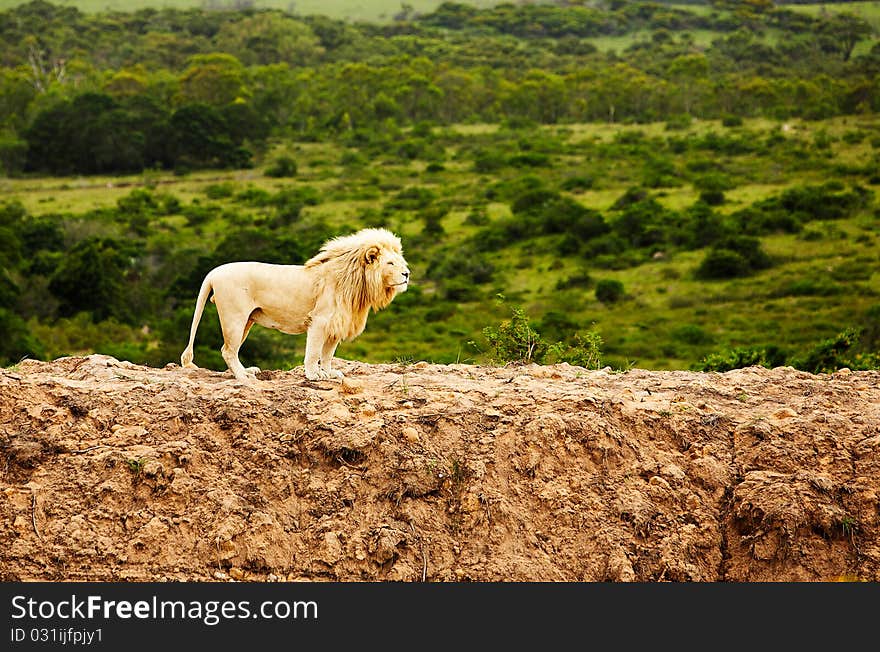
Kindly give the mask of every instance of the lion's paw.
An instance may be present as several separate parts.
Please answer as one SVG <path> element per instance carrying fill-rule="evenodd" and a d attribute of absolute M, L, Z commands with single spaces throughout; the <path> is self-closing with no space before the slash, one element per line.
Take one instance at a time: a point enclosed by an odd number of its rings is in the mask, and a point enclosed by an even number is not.
<path fill-rule="evenodd" d="M 327 378 L 340 379 L 344 378 L 344 374 L 338 370 L 323 371 L 325 372 Z"/>
<path fill-rule="evenodd" d="M 311 381 L 322 380 L 327 379 L 328 375 L 324 371 L 319 369 L 313 370 L 305 370 L 305 375 L 307 379 Z"/>
<path fill-rule="evenodd" d="M 259 367 L 253 366 L 251 367 L 246 367 L 245 370 L 247 374 L 254 376 L 262 371 Z"/>

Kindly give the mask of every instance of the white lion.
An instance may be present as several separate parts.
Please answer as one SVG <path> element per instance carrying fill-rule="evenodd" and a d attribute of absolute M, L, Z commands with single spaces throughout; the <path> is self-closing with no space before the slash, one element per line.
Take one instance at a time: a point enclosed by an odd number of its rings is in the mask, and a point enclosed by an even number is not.
<path fill-rule="evenodd" d="M 339 341 L 355 339 L 364 329 L 370 309 L 377 311 L 389 305 L 393 298 L 408 287 L 410 272 L 403 255 L 400 238 L 385 229 L 367 228 L 350 235 L 338 237 L 325 242 L 318 253 L 303 265 L 280 265 L 257 262 L 233 262 L 216 267 L 205 276 L 197 300 L 188 345 L 181 355 L 181 366 L 193 368 L 193 346 L 198 325 L 208 296 L 213 291 L 212 301 L 216 304 L 224 341 L 221 353 L 235 379 L 251 381 L 259 371 L 257 367 L 244 368 L 238 357 L 239 350 L 254 323 L 290 334 L 307 333 L 304 359 L 305 375 L 310 380 L 341 378 L 344 374 L 332 368 L 332 360 Z"/>

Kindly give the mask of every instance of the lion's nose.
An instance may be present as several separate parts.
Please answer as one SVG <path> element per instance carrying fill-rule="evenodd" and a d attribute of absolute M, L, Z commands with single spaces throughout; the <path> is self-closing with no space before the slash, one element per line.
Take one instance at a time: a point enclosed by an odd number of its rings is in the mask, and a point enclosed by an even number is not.
<path fill-rule="evenodd" d="M 408 270 L 403 271 L 403 275 L 407 280 L 410 276 L 410 271 Z"/>

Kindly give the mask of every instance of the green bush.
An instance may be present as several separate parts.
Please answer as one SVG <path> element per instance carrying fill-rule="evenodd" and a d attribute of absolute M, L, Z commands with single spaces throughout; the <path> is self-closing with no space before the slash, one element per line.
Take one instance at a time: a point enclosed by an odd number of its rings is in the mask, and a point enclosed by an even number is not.
<path fill-rule="evenodd" d="M 664 207 L 655 198 L 648 198 L 625 206 L 618 217 L 611 224 L 611 229 L 633 247 L 638 248 L 661 244 L 669 240 L 672 226 L 681 220 L 678 215 Z"/>
<path fill-rule="evenodd" d="M 490 223 L 490 219 L 484 209 L 474 209 L 465 217 L 464 223 L 473 226 L 484 226 Z"/>
<path fill-rule="evenodd" d="M 594 184 L 594 180 L 592 177 L 579 175 L 567 177 L 560 185 L 560 189 L 572 192 L 582 192 L 593 188 Z"/>
<path fill-rule="evenodd" d="M 487 327 L 483 329 L 483 334 L 492 348 L 492 355 L 495 360 L 501 362 L 563 362 L 588 368 L 597 368 L 600 364 L 602 340 L 598 333 L 592 330 L 584 335 L 574 332 L 571 344 L 560 341 L 550 344 L 532 327 L 529 319 L 521 307 L 511 307 L 512 314 L 511 318 L 502 322 L 498 327 Z M 565 329 L 574 324 L 562 314 L 550 312 L 546 314 L 543 323 L 552 329 L 560 330 Z"/>
<path fill-rule="evenodd" d="M 757 348 L 737 347 L 722 352 L 710 354 L 691 367 L 699 371 L 708 371 L 723 372 L 751 366 L 762 366 L 770 368 L 783 364 L 785 356 L 777 347 Z"/>
<path fill-rule="evenodd" d="M 27 141 L 13 137 L 5 136 L 0 133 L 0 170 L 7 176 L 12 177 L 17 175 L 22 172 L 25 166 L 27 158 L 28 145 Z"/>
<path fill-rule="evenodd" d="M 706 255 L 696 271 L 696 277 L 703 279 L 725 279 L 745 276 L 751 273 L 751 269 L 746 259 L 735 251 L 721 248 L 712 248 Z"/>
<path fill-rule="evenodd" d="M 571 338 L 578 328 L 578 324 L 569 317 L 567 313 L 552 310 L 545 313 L 538 325 L 539 331 L 552 339 L 561 341 Z"/>
<path fill-rule="evenodd" d="M 597 369 L 601 366 L 603 341 L 598 331 L 592 330 L 583 335 L 579 333 L 574 334 L 574 343 L 570 345 L 559 342 L 549 347 L 549 355 L 559 362 L 564 362 L 589 369 Z"/>
<path fill-rule="evenodd" d="M 726 127 L 738 127 L 743 125 L 743 120 L 741 116 L 735 115 L 725 115 L 722 119 L 722 125 Z"/>
<path fill-rule="evenodd" d="M 71 316 L 79 312 L 90 312 L 97 322 L 111 317 L 127 322 L 134 317 L 131 299 L 127 291 L 128 282 L 143 248 L 133 241 L 121 241 L 108 238 L 90 238 L 80 242 L 67 253 L 50 280 L 49 289 L 59 301 L 59 315 Z"/>
<path fill-rule="evenodd" d="M 551 202 L 558 201 L 561 197 L 558 192 L 543 188 L 536 188 L 527 190 L 515 198 L 511 205 L 511 211 L 515 214 L 523 214 L 540 215 Z"/>
<path fill-rule="evenodd" d="M 152 215 L 158 213 L 160 208 L 159 202 L 152 192 L 148 189 L 136 188 L 127 195 L 122 197 L 117 200 L 117 207 L 119 212 L 122 216 L 127 218 L 133 215 Z"/>
<path fill-rule="evenodd" d="M 457 276 L 448 279 L 444 279 L 440 284 L 443 298 L 447 301 L 461 303 L 475 301 L 481 297 L 477 287 L 463 276 Z"/>
<path fill-rule="evenodd" d="M 685 324 L 673 330 L 672 337 L 676 340 L 693 346 L 710 344 L 713 340 L 712 336 L 699 326 L 694 324 Z"/>
<path fill-rule="evenodd" d="M 805 357 L 796 359 L 791 363 L 795 368 L 814 373 L 830 373 L 845 367 L 856 370 L 880 369 L 880 351 L 873 350 L 866 350 L 863 341 L 863 328 L 848 328 L 835 336 L 822 341 L 806 353 Z"/>
<path fill-rule="evenodd" d="M 295 160 L 289 156 L 279 156 L 264 170 L 264 175 L 275 178 L 284 178 L 295 177 L 298 172 L 298 166 Z"/>
<path fill-rule="evenodd" d="M 229 198 L 233 196 L 235 191 L 234 183 L 226 182 L 227 183 L 210 184 L 204 188 L 205 195 L 210 199 L 215 200 Z"/>
<path fill-rule="evenodd" d="M 689 114 L 676 114 L 678 115 L 673 115 L 667 118 L 665 126 L 666 130 L 683 130 L 688 128 L 692 125 L 693 119 Z"/>
<path fill-rule="evenodd" d="M 494 172 L 506 166 L 509 161 L 502 151 L 487 149 L 477 153 L 474 159 L 474 170 L 482 174 Z"/>
<path fill-rule="evenodd" d="M 690 248 L 699 248 L 711 245 L 729 234 L 730 228 L 724 217 L 712 209 L 710 205 L 703 201 L 697 201 L 683 213 L 684 221 L 679 232 L 676 236 L 676 242 Z"/>
<path fill-rule="evenodd" d="M 27 357 L 34 359 L 42 359 L 45 355 L 45 350 L 43 345 L 31 332 L 27 324 L 16 314 L 10 310 L 0 307 L 0 367 L 19 362 L 22 358 Z"/>
<path fill-rule="evenodd" d="M 458 277 L 462 277 L 472 284 L 479 285 L 487 283 L 492 280 L 495 268 L 489 258 L 484 254 L 465 246 L 445 253 L 429 263 L 426 273 L 427 277 L 441 281 Z"/>
<path fill-rule="evenodd" d="M 758 239 L 745 236 L 731 236 L 719 240 L 708 253 L 697 269 L 696 276 L 703 279 L 722 279 L 746 276 L 771 266 L 772 262 L 769 256 L 764 252 Z"/>
<path fill-rule="evenodd" d="M 564 279 L 560 279 L 554 287 L 558 290 L 562 290 L 574 288 L 587 288 L 592 286 L 594 281 L 586 270 L 581 270 Z"/>
<path fill-rule="evenodd" d="M 500 362 L 540 362 L 546 353 L 548 346 L 538 332 L 533 329 L 527 316 L 521 307 L 515 306 L 511 308 L 512 314 L 510 319 L 502 322 L 498 327 L 487 327 L 483 329 L 483 334 L 491 347 L 493 358 Z"/>
<path fill-rule="evenodd" d="M 258 207 L 269 205 L 272 201 L 273 195 L 265 189 L 253 187 L 248 187 L 235 195 L 235 201 Z"/>
<path fill-rule="evenodd" d="M 699 200 L 711 206 L 717 206 L 723 204 L 725 201 L 725 196 L 723 191 L 717 190 L 704 190 L 700 192 Z"/>
<path fill-rule="evenodd" d="M 401 210 L 419 210 L 424 208 L 431 204 L 436 198 L 436 193 L 429 188 L 417 186 L 410 186 L 398 192 L 396 196 L 389 200 L 386 204 L 386 208 Z"/>
<path fill-rule="evenodd" d="M 605 304 L 617 302 L 623 298 L 624 294 L 624 287 L 621 281 L 613 279 L 602 279 L 597 282 L 595 290 L 595 296 L 597 300 Z"/>
<path fill-rule="evenodd" d="M 800 216 L 801 221 L 842 219 L 853 216 L 856 211 L 869 205 L 873 198 L 873 191 L 856 186 L 849 192 L 844 191 L 844 187 L 838 182 L 830 182 L 820 185 L 809 185 L 790 188 L 777 195 L 755 203 L 752 208 L 767 213 L 779 211 L 792 215 Z"/>
<path fill-rule="evenodd" d="M 30 257 L 42 250 L 55 252 L 64 249 L 64 232 L 60 225 L 60 220 L 58 216 L 43 215 L 38 217 L 33 217 L 22 221 L 18 229 L 18 234 L 25 257 Z"/>

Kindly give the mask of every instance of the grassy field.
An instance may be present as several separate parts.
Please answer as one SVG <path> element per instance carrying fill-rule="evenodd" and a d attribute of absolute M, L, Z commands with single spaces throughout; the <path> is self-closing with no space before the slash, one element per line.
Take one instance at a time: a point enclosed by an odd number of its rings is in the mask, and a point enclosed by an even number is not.
<path fill-rule="evenodd" d="M 851 13 L 860 17 L 871 25 L 876 31 L 880 32 L 880 2 L 876 1 L 860 1 L 858 2 L 826 3 L 812 4 L 782 4 L 782 6 L 793 11 L 798 11 L 814 16 L 816 15 L 838 13 Z"/>
<path fill-rule="evenodd" d="M 348 21 L 381 22 L 391 21 L 401 10 L 403 5 L 407 5 L 417 12 L 423 13 L 430 12 L 440 4 L 442 0 L 412 0 L 405 2 L 397 0 L 256 0 L 251 4 L 256 7 L 281 9 L 301 15 L 323 15 Z M 86 13 L 98 13 L 108 11 L 134 11 L 144 8 L 231 8 L 236 5 L 235 0 L 53 0 L 53 4 L 65 6 L 74 6 Z M 23 4 L 22 0 L 0 0 L 0 11 Z M 489 7 L 499 2 L 492 0 L 471 0 L 467 3 L 479 7 Z"/>
<path fill-rule="evenodd" d="M 301 15 L 322 15 L 353 22 L 389 22 L 406 6 L 416 13 L 429 13 L 441 4 L 442 0 L 347 0 L 253 0 L 252 5 L 256 7 L 280 9 Z M 236 5 L 236 0 L 52 0 L 55 5 L 74 6 L 86 13 L 98 13 L 108 11 L 134 11 L 145 8 L 230 8 Z M 880 34 L 880 2 L 874 1 L 809 4 L 779 4 L 783 7 L 812 15 L 840 12 L 852 13 L 864 19 Z M 650 37 L 650 31 L 643 34 L 637 33 L 621 37 L 603 37 L 590 40 L 602 51 L 619 51 L 637 40 Z M 674 5 L 686 11 L 699 14 L 706 14 L 715 11 L 710 5 Z M 492 7 L 502 0 L 467 0 L 466 4 L 482 8 Z M 716 36 L 709 32 L 703 33 L 698 31 L 693 34 L 695 43 L 704 44 Z M 23 0 L 0 0 L 0 11 L 24 4 Z"/>
<path fill-rule="evenodd" d="M 512 306 L 522 306 L 538 327 L 552 313 L 563 316 L 579 333 L 595 327 L 604 340 L 605 361 L 618 368 L 682 369 L 711 352 L 738 346 L 777 346 L 790 353 L 802 352 L 859 320 L 870 307 L 880 303 L 880 257 L 877 249 L 880 215 L 876 202 L 848 219 L 810 222 L 800 233 L 765 235 L 761 242 L 776 264 L 746 279 L 703 281 L 693 275 L 706 250 L 665 249 L 630 267 L 575 255 L 559 255 L 555 236 L 536 236 L 484 254 L 495 270 L 490 281 L 475 285 L 467 296 L 451 299 L 443 278 L 427 279 L 429 268 L 469 243 L 482 232 L 470 215 L 481 210 L 490 225 L 511 216 L 509 197 L 487 195 L 487 188 L 504 188 L 532 177 L 552 188 L 578 173 L 594 177 L 593 186 L 565 194 L 613 219 L 612 204 L 639 181 L 647 151 L 666 152 L 680 179 L 650 192 L 662 206 L 684 212 L 699 195 L 682 174 L 696 164 L 722 169 L 733 183 L 718 211 L 728 215 L 791 187 L 821 184 L 834 177 L 844 186 L 866 183 L 861 166 L 880 160 L 880 117 L 866 116 L 817 122 L 748 120 L 740 127 L 728 128 L 715 121 L 696 121 L 686 129 L 669 130 L 665 123 L 633 126 L 598 124 L 569 125 L 510 132 L 488 124 L 435 130 L 433 138 L 445 148 L 443 164 L 430 169 L 423 160 L 404 160 L 388 152 L 352 165 L 355 150 L 335 143 L 278 143 L 266 161 L 283 152 L 295 156 L 300 170 L 294 180 L 264 177 L 261 168 L 231 172 L 209 171 L 180 176 L 157 172 L 122 178 L 29 178 L 0 180 L 3 198 L 20 200 L 31 214 L 75 216 L 93 208 L 110 207 L 139 186 L 174 195 L 185 206 L 197 204 L 211 208 L 213 219 L 194 226 L 178 214 L 152 221 L 147 244 L 185 243 L 192 255 L 209 251 L 234 225 L 258 223 L 261 216 L 237 199 L 246 191 L 311 187 L 321 200 L 305 208 L 300 221 L 325 222 L 334 230 L 345 231 L 379 221 L 400 234 L 415 276 L 413 289 L 389 309 L 373 315 L 363 336 L 340 347 L 340 355 L 371 361 L 415 360 L 477 362 L 491 359 L 482 330 L 509 317 Z M 489 174 L 474 171 L 472 147 L 515 148 L 528 141 L 552 153 L 548 165 L 534 168 L 505 168 Z M 97 350 L 114 354 L 118 349 L 106 345 L 107 335 L 65 324 L 33 326 L 43 340 L 52 343 L 51 356 Z M 708 134 L 775 142 L 774 149 L 744 154 L 669 154 L 672 141 L 703 138 Z M 394 197 L 410 187 L 426 189 L 449 208 L 441 222 L 443 233 L 427 237 L 421 211 L 388 209 Z M 245 360 L 251 340 L 282 346 L 293 365 L 301 360 L 303 339 L 256 328 L 242 352 Z M 622 282 L 626 297 L 617 303 L 603 304 L 594 295 L 595 282 L 606 278 Z M 119 327 L 118 337 L 150 346 L 149 337 L 134 327 Z M 621 148 L 620 142 L 642 142 L 642 149 Z M 587 274 L 589 283 L 571 282 Z M 505 305 L 495 299 L 500 293 L 508 299 Z"/>

